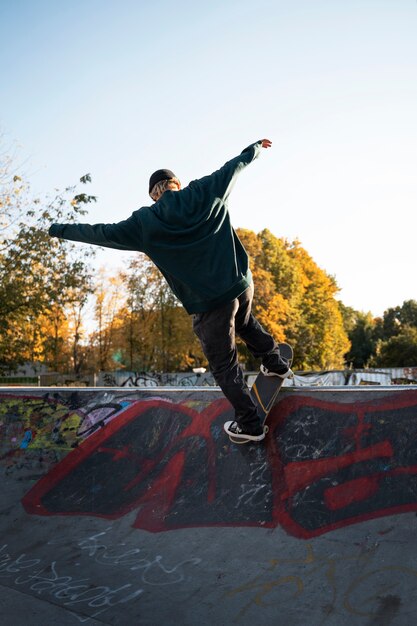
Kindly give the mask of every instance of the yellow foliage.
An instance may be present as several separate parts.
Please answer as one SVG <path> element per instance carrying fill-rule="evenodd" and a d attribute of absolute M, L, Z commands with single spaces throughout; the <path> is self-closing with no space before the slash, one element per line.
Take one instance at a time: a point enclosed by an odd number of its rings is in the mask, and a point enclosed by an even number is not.
<path fill-rule="evenodd" d="M 254 312 L 262 325 L 273 334 L 277 341 L 288 341 L 294 348 L 295 355 L 294 366 L 302 369 L 317 369 L 342 368 L 344 364 L 344 357 L 350 346 L 344 327 L 339 305 L 335 299 L 338 289 L 335 280 L 319 267 L 298 241 L 290 243 L 286 240 L 277 238 L 266 229 L 257 235 L 251 231 L 241 229 L 237 232 L 251 257 L 251 267 L 255 285 Z"/>
<path fill-rule="evenodd" d="M 172 294 L 160 273 L 144 255 L 137 255 L 132 261 L 127 272 L 116 276 L 98 275 L 95 294 L 95 332 L 91 334 L 88 361 L 92 369 L 109 370 L 123 368 L 136 371 L 185 371 L 195 367 L 208 365 L 199 343 L 193 332 L 190 318 Z M 294 347 L 294 369 L 331 369 L 344 367 L 344 355 L 348 352 L 350 344 L 344 328 L 340 307 L 335 298 L 338 288 L 335 279 L 318 266 L 298 241 L 291 242 L 275 236 L 266 229 L 257 234 L 250 230 L 238 229 L 238 235 L 250 256 L 250 264 L 255 286 L 253 311 L 258 320 L 279 342 L 287 341 Z M 58 367 L 64 367 L 63 363 L 70 358 L 71 342 L 71 328 L 66 313 L 58 308 L 38 320 L 39 336 L 33 344 L 33 354 Z M 240 348 L 249 368 L 258 367 L 244 348 Z"/>

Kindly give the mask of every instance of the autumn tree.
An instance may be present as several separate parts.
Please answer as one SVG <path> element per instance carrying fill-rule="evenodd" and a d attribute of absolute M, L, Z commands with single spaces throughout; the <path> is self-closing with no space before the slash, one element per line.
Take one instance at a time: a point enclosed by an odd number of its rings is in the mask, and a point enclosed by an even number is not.
<path fill-rule="evenodd" d="M 259 237 L 252 231 L 239 228 L 237 232 L 250 257 L 250 265 L 254 281 L 256 287 L 255 292 L 253 309 L 255 315 L 263 326 L 276 337 L 277 341 L 284 341 L 291 316 L 291 299 L 286 289 L 280 290 L 276 287 L 279 280 L 277 276 L 278 265 L 284 275 L 284 268 L 287 264 L 287 255 L 282 241 L 277 239 L 274 243 L 267 237 L 270 233 L 264 230 Z M 279 262 L 279 257 L 283 261 L 281 266 Z"/>
<path fill-rule="evenodd" d="M 118 337 L 119 331 L 125 323 L 125 316 L 127 296 L 127 291 L 122 272 L 110 276 L 102 267 L 96 276 L 94 290 L 94 320 L 96 330 L 90 334 L 90 343 L 93 348 L 92 364 L 96 371 L 109 371 L 115 368 L 115 364 L 120 365 L 121 354 L 118 344 Z"/>
<path fill-rule="evenodd" d="M 130 370 L 143 371 L 183 371 L 205 363 L 198 340 L 193 333 L 190 318 L 171 291 L 162 275 L 153 263 L 144 254 L 138 254 L 132 260 L 124 277 L 127 290 L 126 305 L 120 313 L 124 320 L 117 332 L 121 349 L 121 364 Z"/>
<path fill-rule="evenodd" d="M 297 353 L 297 359 L 302 369 L 338 369 L 344 367 L 344 356 L 349 349 L 350 343 L 344 329 L 342 315 L 337 301 L 335 297 L 338 291 L 336 281 L 316 264 L 308 253 L 297 242 L 290 248 L 289 253 L 299 270 L 302 288 L 302 293 L 298 304 L 299 314 L 299 319 L 294 340 L 294 349 Z"/>
<path fill-rule="evenodd" d="M 322 369 L 339 368 L 344 366 L 344 355 L 350 345 L 343 325 L 343 321 L 336 297 L 338 290 L 335 280 L 319 267 L 297 241 L 290 243 L 285 239 L 275 237 L 267 228 L 258 234 L 239 228 L 238 233 L 250 256 L 251 268 L 255 283 L 254 312 L 260 322 L 271 332 L 278 341 L 288 341 L 295 349 L 294 367 L 301 369 Z M 257 365 L 243 350 L 248 364 L 253 368 Z"/>
<path fill-rule="evenodd" d="M 1 234 L 0 249 L 0 371 L 14 370 L 19 363 L 40 358 L 49 364 L 56 364 L 62 348 L 59 336 L 59 323 L 64 320 L 66 307 L 74 303 L 74 294 L 83 299 L 91 290 L 91 278 L 88 266 L 89 250 L 75 253 L 75 244 L 51 238 L 48 234 L 49 225 L 55 221 L 72 222 L 85 212 L 85 205 L 96 199 L 84 193 L 76 194 L 76 187 L 69 187 L 62 193 L 57 192 L 52 198 L 31 199 L 28 186 L 15 174 L 11 175 L 9 163 L 8 176 L 3 177 L 0 195 L 2 199 L 1 214 L 4 226 Z M 49 316 L 55 319 L 55 325 L 46 324 L 48 331 L 55 330 L 55 335 L 51 336 L 42 325 Z M 79 180 L 83 185 L 91 180 L 88 174 Z"/>

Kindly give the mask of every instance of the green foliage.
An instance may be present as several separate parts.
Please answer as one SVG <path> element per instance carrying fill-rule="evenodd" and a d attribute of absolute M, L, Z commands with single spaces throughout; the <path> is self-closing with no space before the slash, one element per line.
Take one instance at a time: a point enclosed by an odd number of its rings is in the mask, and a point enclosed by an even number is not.
<path fill-rule="evenodd" d="M 380 336 L 381 340 L 386 340 L 401 333 L 402 329 L 407 326 L 413 327 L 417 327 L 417 301 L 413 300 L 407 300 L 409 301 L 404 301 L 402 305 L 397 307 L 391 308 L 384 312 Z"/>
<path fill-rule="evenodd" d="M 413 300 L 403 301 L 401 306 L 390 308 L 384 312 L 382 320 L 375 320 L 374 336 L 376 347 L 371 362 L 372 365 L 378 367 L 400 367 L 415 366 L 417 363 L 417 301 Z"/>
<path fill-rule="evenodd" d="M 342 301 L 338 301 L 339 308 L 341 313 L 344 327 L 345 331 L 349 334 L 354 328 L 356 324 L 358 312 L 351 307 L 344 305 Z"/>
<path fill-rule="evenodd" d="M 399 332 L 388 339 L 380 341 L 377 346 L 376 354 L 372 361 L 372 365 L 376 367 L 401 367 L 416 366 L 417 362 L 417 327 L 413 326 L 404 326 Z"/>
<path fill-rule="evenodd" d="M 367 367 L 373 354 L 375 353 L 377 341 L 375 335 L 375 321 L 370 313 L 356 312 L 355 316 L 355 320 L 353 325 L 348 332 L 348 336 L 351 343 L 351 348 L 346 356 L 347 363 L 350 367 L 361 369 Z"/>
<path fill-rule="evenodd" d="M 340 304 L 346 330 L 351 342 L 351 349 L 346 355 L 346 362 L 354 368 L 377 367 L 396 367 L 415 366 L 417 362 L 415 357 L 416 351 L 415 336 L 414 332 L 417 328 L 417 302 L 413 300 L 407 300 L 400 306 L 390 308 L 385 311 L 382 318 L 373 318 L 371 314 L 355 311 Z"/>

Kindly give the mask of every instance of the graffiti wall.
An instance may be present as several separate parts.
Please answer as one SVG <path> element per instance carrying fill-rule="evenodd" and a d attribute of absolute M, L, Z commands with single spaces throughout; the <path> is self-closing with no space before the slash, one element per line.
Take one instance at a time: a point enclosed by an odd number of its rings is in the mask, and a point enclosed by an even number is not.
<path fill-rule="evenodd" d="M 118 370 L 111 372 L 101 372 L 93 374 L 76 375 L 72 373 L 42 373 L 34 377 L 28 376 L 7 376 L 0 378 L 0 384 L 4 386 L 76 387 L 104 387 L 139 388 L 168 386 L 175 387 L 209 387 L 217 386 L 211 372 L 143 372 Z M 288 387 L 317 387 L 375 385 L 381 386 L 398 385 L 417 385 L 417 367 L 404 367 L 402 368 L 383 368 L 376 370 L 335 370 L 316 372 L 296 372 L 293 379 L 284 381 L 284 385 Z M 250 386 L 256 377 L 258 371 L 245 371 L 243 375 Z"/>
<path fill-rule="evenodd" d="M 293 379 L 284 381 L 284 385 L 288 387 L 304 387 L 308 386 L 317 387 L 342 386 L 377 385 L 381 386 L 417 384 L 417 368 L 403 367 L 405 368 L 390 368 L 374 370 L 349 370 L 313 372 L 297 372 Z M 110 387 L 136 387 L 140 388 L 162 386 L 187 387 L 216 386 L 211 372 L 197 373 L 158 373 L 116 371 L 114 372 L 101 372 L 97 378 L 97 386 Z M 248 385 L 252 384 L 258 372 L 246 371 L 244 375 Z M 45 384 L 49 384 L 45 376 Z"/>
<path fill-rule="evenodd" d="M 33 482 L 22 498 L 24 509 L 31 516 L 93 516 L 114 520 L 133 514 L 132 527 L 156 533 L 191 527 L 244 526 L 273 528 L 280 527 L 291 536 L 307 539 L 362 521 L 417 509 L 417 394 L 414 390 L 396 391 L 282 392 L 269 418 L 270 432 L 264 444 L 232 445 L 223 432 L 223 422 L 232 417 L 231 407 L 217 390 L 160 392 L 71 390 L 53 392 L 41 389 L 35 393 L 0 393 L 0 466 L 6 475 L 21 479 L 30 474 Z"/>
<path fill-rule="evenodd" d="M 162 373 L 136 372 L 117 371 L 113 372 L 100 372 L 98 379 L 98 386 L 111 387 L 151 387 L 164 386 L 185 387 L 212 386 L 216 385 L 214 378 L 210 372 Z"/>

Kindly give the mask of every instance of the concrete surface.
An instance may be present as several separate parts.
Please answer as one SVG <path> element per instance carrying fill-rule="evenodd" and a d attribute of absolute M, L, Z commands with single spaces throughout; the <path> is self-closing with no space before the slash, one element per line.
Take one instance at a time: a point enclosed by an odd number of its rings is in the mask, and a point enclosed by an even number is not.
<path fill-rule="evenodd" d="M 0 508 L 0 617 L 5 626 L 88 624 L 190 626 L 234 624 L 272 626 L 414 626 L 417 622 L 417 388 L 359 388 L 283 390 L 269 419 L 270 433 L 264 444 L 232 445 L 222 431 L 223 422 L 233 413 L 217 389 L 0 389 L 0 470 L 2 474 Z"/>

